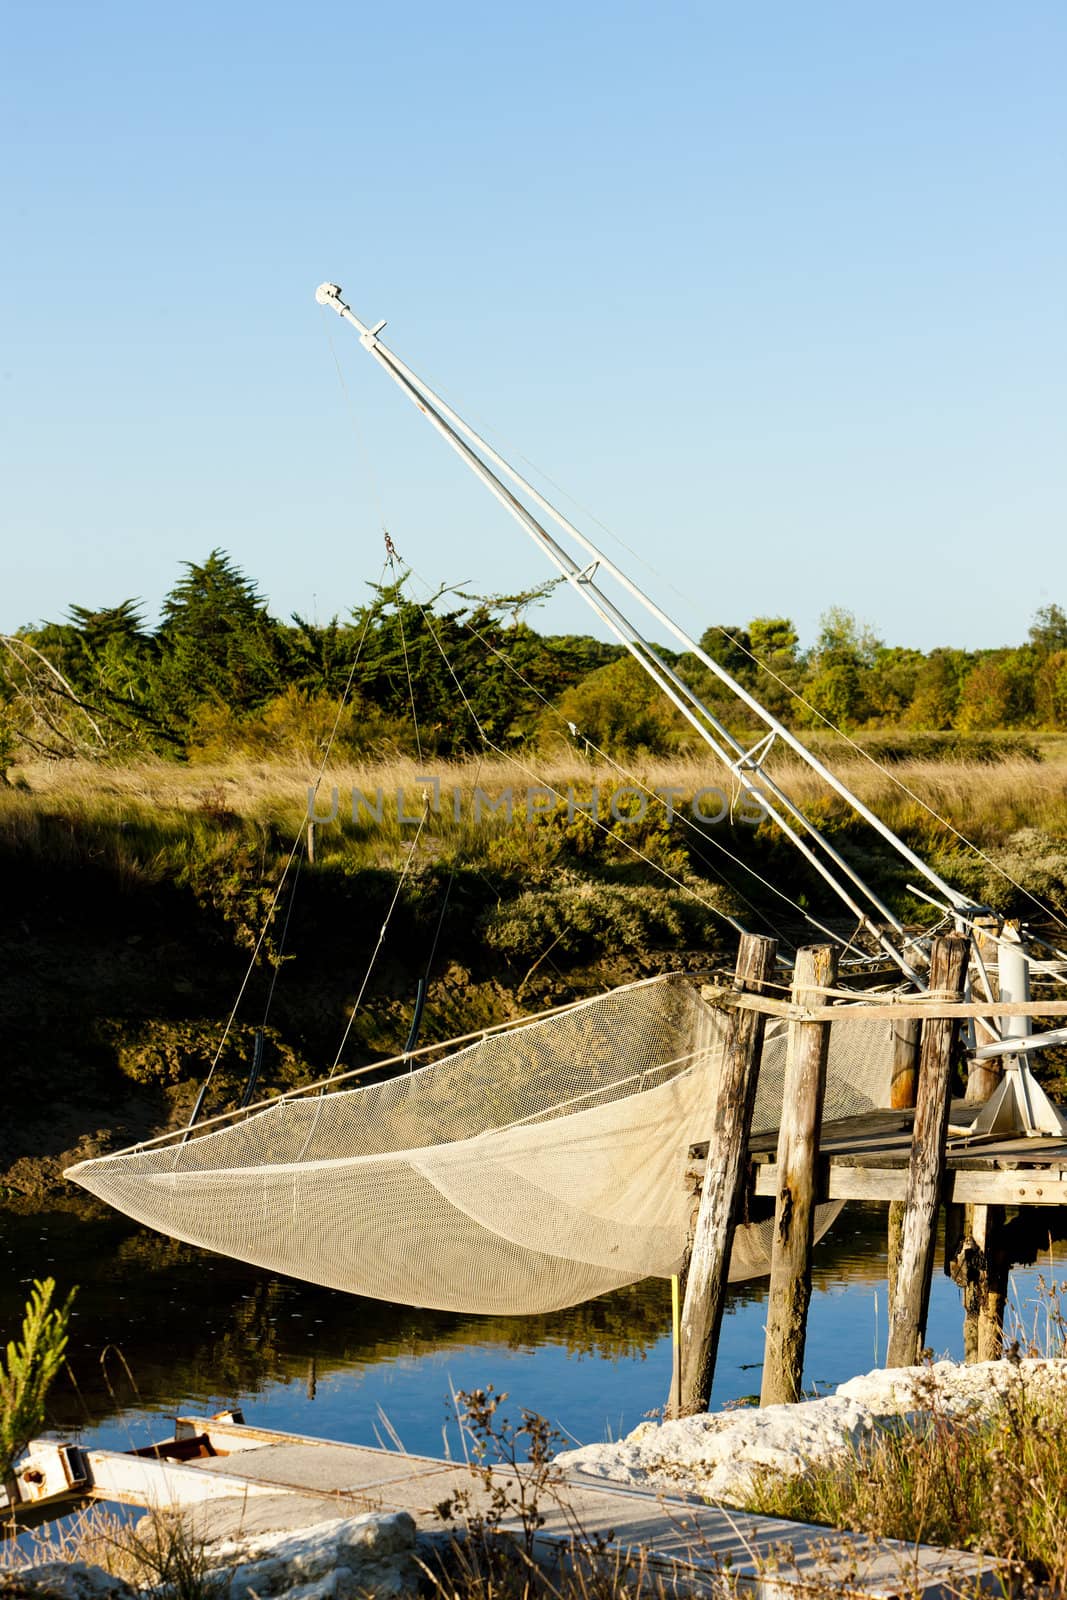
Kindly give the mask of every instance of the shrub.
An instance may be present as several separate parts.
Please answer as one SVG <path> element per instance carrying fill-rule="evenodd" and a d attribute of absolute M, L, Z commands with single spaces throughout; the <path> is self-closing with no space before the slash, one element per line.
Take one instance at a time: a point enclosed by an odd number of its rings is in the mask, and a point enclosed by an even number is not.
<path fill-rule="evenodd" d="M 9 1475 L 14 1460 L 44 1424 L 46 1396 L 62 1363 L 67 1344 L 70 1309 L 74 1294 L 73 1290 L 61 1307 L 53 1307 L 54 1279 L 35 1280 L 25 1309 L 20 1343 L 9 1341 L 5 1358 L 0 1364 L 0 1482 Z"/>
<path fill-rule="evenodd" d="M 1037 828 L 1024 828 L 1012 833 L 1001 848 L 987 850 L 988 861 L 968 851 L 956 850 L 932 857 L 932 865 L 952 882 L 979 902 L 1001 913 L 1028 911 L 1033 907 L 1026 897 L 1033 896 L 1046 902 L 1062 915 L 1067 907 L 1067 842 Z"/>
<path fill-rule="evenodd" d="M 711 944 L 717 937 L 714 912 L 681 892 L 648 885 L 622 885 L 584 880 L 573 874 L 559 875 L 553 885 L 525 891 L 489 911 L 481 921 L 486 944 L 509 958 L 534 958 L 551 945 L 575 958 L 629 950 L 678 949 Z"/>
<path fill-rule="evenodd" d="M 993 1417 L 980 1421 L 947 1415 L 934 1393 L 916 1396 L 928 1413 L 922 1421 L 876 1438 L 844 1464 L 810 1471 L 803 1478 L 763 1480 L 747 1503 L 745 1510 L 852 1529 L 875 1537 L 988 1551 L 1009 1562 L 1048 1594 L 1062 1594 L 1067 1576 L 1067 1404 L 1043 1391 L 1040 1402 L 1028 1393 L 1021 1378 Z"/>

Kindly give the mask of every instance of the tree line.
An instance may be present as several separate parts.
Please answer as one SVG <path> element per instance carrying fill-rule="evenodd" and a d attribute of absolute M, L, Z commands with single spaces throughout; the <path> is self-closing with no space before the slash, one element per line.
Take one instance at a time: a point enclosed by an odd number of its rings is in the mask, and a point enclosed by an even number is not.
<path fill-rule="evenodd" d="M 355 757 L 405 752 L 454 756 L 491 744 L 501 748 L 574 737 L 600 749 L 667 754 L 690 746 L 696 737 L 623 648 L 588 636 L 541 634 L 528 617 L 552 584 L 517 595 L 480 596 L 444 589 L 426 606 L 415 602 L 398 572 L 346 615 L 323 624 L 300 617 L 274 618 L 256 584 L 218 548 L 200 562 L 185 562 L 154 630 L 146 626 L 137 600 L 97 609 L 71 604 L 66 618 L 0 637 L 0 754 L 8 765 L 21 752 L 55 757 L 154 754 L 183 759 L 284 755 L 314 756 L 332 735 L 337 754 Z M 968 734 L 1009 729 L 1067 729 L 1067 612 L 1054 603 L 1037 610 L 1026 640 L 1017 646 L 971 651 L 945 647 L 926 652 L 887 644 L 840 607 L 825 612 L 815 643 L 804 649 L 790 618 L 756 617 L 743 626 L 710 625 L 700 647 L 787 723 L 802 729 L 830 722 L 849 731 L 897 729 Z M 662 649 L 662 653 L 720 719 L 739 731 L 755 723 L 709 669 L 691 654 Z"/>

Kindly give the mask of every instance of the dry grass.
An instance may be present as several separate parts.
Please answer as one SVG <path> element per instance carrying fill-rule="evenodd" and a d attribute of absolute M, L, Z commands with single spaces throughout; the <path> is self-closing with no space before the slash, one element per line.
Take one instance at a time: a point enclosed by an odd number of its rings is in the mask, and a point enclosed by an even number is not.
<path fill-rule="evenodd" d="M 427 820 L 426 834 L 441 849 L 468 848 L 475 787 L 496 801 L 510 787 L 517 817 L 524 816 L 528 793 L 536 784 L 585 802 L 596 785 L 604 811 L 608 797 L 625 785 L 678 792 L 676 805 L 683 810 L 698 790 L 714 785 L 730 791 L 730 780 L 710 758 L 632 759 L 626 768 L 563 750 L 553 755 L 534 753 L 459 762 L 397 758 L 331 768 L 320 789 L 317 809 L 329 817 L 336 789 L 339 826 L 321 830 L 328 847 L 330 832 L 363 838 L 384 866 L 412 838 L 412 826 L 398 821 L 398 794 L 408 817 L 418 815 L 431 788 L 426 775 L 439 779 L 439 807 Z M 128 831 L 132 825 L 163 832 L 191 819 L 214 826 L 230 817 L 295 834 L 306 812 L 312 769 L 295 763 L 244 761 L 188 766 L 157 760 L 110 767 L 83 762 L 25 764 L 13 771 L 11 785 L 0 788 L 0 831 L 14 843 L 35 834 L 45 813 L 63 819 L 73 829 L 90 825 Z M 832 765 L 862 801 L 894 829 L 927 853 L 950 852 L 960 845 L 955 830 L 985 849 L 998 848 L 1023 829 L 1067 839 L 1067 740 L 1046 739 L 1041 762 L 1012 755 L 998 762 L 905 760 L 881 768 L 845 747 L 835 752 Z M 833 831 L 852 826 L 852 814 L 815 773 L 786 750 L 772 761 L 773 776 L 803 809 Z M 353 795 L 360 792 L 372 803 L 381 791 L 381 821 L 357 803 L 358 826 L 352 827 Z M 482 816 L 479 832 L 499 824 Z M 663 808 L 651 801 L 650 819 Z"/>
<path fill-rule="evenodd" d="M 229 1587 L 225 1577 L 214 1571 L 204 1539 L 193 1531 L 187 1519 L 177 1511 L 155 1510 L 139 1516 L 136 1522 L 101 1505 L 92 1505 L 61 1527 L 46 1526 L 29 1534 L 26 1549 L 8 1543 L 0 1555 L 0 1596 L 22 1592 L 14 1575 L 21 1566 L 84 1563 L 100 1568 L 136 1590 L 142 1590 L 159 1600 L 219 1600 Z"/>
<path fill-rule="evenodd" d="M 842 777 L 863 801 L 895 830 L 951 840 L 951 832 L 937 821 L 938 816 L 980 845 L 995 844 L 1014 832 L 1028 827 L 1062 835 L 1067 833 L 1067 743 L 1052 748 L 1047 759 L 1038 763 L 1015 757 L 997 763 L 971 762 L 906 761 L 882 770 L 861 759 L 835 764 Z M 806 809 L 818 807 L 827 793 L 821 779 L 794 759 L 775 771 L 791 796 Z"/>
<path fill-rule="evenodd" d="M 188 812 L 223 807 L 241 816 L 262 819 L 303 813 L 315 770 L 299 763 L 234 760 L 216 764 L 183 765 L 161 760 L 146 760 L 112 767 L 83 761 L 25 763 L 12 770 L 10 785 L 0 789 L 0 815 L 46 804 L 73 816 L 120 816 L 142 807 Z M 1067 826 L 1067 739 L 1045 738 L 1041 762 L 1010 755 L 999 761 L 911 759 L 880 767 L 846 746 L 820 754 L 862 800 L 894 827 L 935 825 L 922 808 L 926 805 L 964 831 L 1002 835 L 1024 825 L 1062 832 Z M 626 784 L 676 788 L 689 798 L 701 787 L 720 783 L 724 775 L 712 757 L 631 758 L 624 764 L 583 758 L 564 748 L 555 754 L 527 752 L 454 762 L 402 757 L 331 767 L 323 783 L 321 804 L 326 809 L 331 786 L 347 798 L 355 788 L 370 796 L 380 787 L 388 798 L 403 790 L 415 811 L 428 774 L 439 778 L 443 794 L 458 789 L 468 800 L 476 785 L 494 797 L 510 785 L 518 795 L 536 783 L 584 797 L 595 784 L 606 794 Z M 826 803 L 826 783 L 787 750 L 773 759 L 771 772 L 796 801 L 813 806 Z"/>
<path fill-rule="evenodd" d="M 765 1478 L 745 1506 L 747 1510 L 853 1529 L 878 1537 L 986 1552 L 1011 1564 L 1019 1591 L 1067 1594 L 1067 1394 L 1029 1388 L 1020 1367 L 996 1411 L 981 1418 L 947 1414 L 933 1373 L 917 1383 L 914 1410 L 921 1419 L 876 1436 L 842 1464 L 811 1469 L 800 1479 Z M 1012 1310 L 1007 1329 L 1008 1363 L 1023 1355 L 1063 1360 L 1067 1352 L 1067 1283 L 1057 1281 L 1039 1276 L 1034 1304 Z"/>
<path fill-rule="evenodd" d="M 711 758 L 635 759 L 626 767 L 560 748 L 452 763 L 403 757 L 339 766 L 329 771 L 317 794 L 316 864 L 338 884 L 359 872 L 377 873 L 380 884 L 403 868 L 418 903 L 441 900 L 440 873 L 465 873 L 487 941 L 504 958 L 527 967 L 549 949 L 571 964 L 611 950 L 710 948 L 723 913 L 746 917 L 750 900 L 777 917 L 782 909 L 759 880 L 769 880 L 790 898 L 825 906 L 826 894 L 773 825 L 745 826 L 744 802 Z M 295 762 L 250 760 L 190 765 L 153 760 L 110 766 L 79 762 L 24 765 L 0 791 L 0 851 L 51 871 L 102 867 L 120 890 L 172 883 L 221 916 L 248 949 L 253 945 L 285 857 L 305 824 L 313 770 Z M 836 751 L 835 768 L 863 801 L 954 886 L 1002 914 L 1067 918 L 1067 740 L 1048 737 L 1040 761 L 1015 752 L 998 761 L 903 759 L 881 768 L 845 745 Z M 937 913 L 907 890 L 915 872 L 798 758 L 779 748 L 773 756 L 773 776 L 906 922 L 928 922 Z M 731 815 L 724 827 L 692 824 L 692 806 L 703 789 L 703 816 Z M 596 825 L 581 811 L 596 790 L 600 801 Z M 671 794 L 674 821 L 656 792 Z M 612 797 L 630 816 L 611 815 Z"/>
<path fill-rule="evenodd" d="M 810 1470 L 803 1478 L 765 1481 L 748 1501 L 745 1510 L 851 1529 L 877 1537 L 983 1551 L 1011 1563 L 1027 1588 L 1045 1584 L 1053 1595 L 1067 1593 L 1067 1401 L 1035 1403 L 1021 1382 L 1015 1394 L 991 1420 L 971 1424 L 946 1416 L 932 1393 L 926 1400 L 925 1420 L 894 1435 L 884 1433 L 844 1465 Z"/>

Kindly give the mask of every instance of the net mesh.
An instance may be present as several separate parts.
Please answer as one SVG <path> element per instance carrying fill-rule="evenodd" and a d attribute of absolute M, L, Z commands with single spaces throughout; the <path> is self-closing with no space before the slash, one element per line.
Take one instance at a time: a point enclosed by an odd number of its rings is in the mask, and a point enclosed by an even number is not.
<path fill-rule="evenodd" d="M 175 1142 L 94 1159 L 69 1168 L 68 1176 L 126 1214 L 171 1236 L 300 1279 L 368 1296 L 439 1309 L 513 1314 L 556 1310 L 650 1275 L 670 1275 L 682 1265 L 692 1204 L 684 1179 L 689 1146 L 708 1136 L 727 1018 L 704 1002 L 693 984 L 674 975 L 617 989 L 558 1014 L 494 1035 L 425 1067 L 375 1084 L 276 1102 L 233 1123 Z M 832 1033 L 825 1113 L 828 1120 L 888 1104 L 891 1047 L 888 1024 L 855 1022 Z M 786 1032 L 767 1029 L 753 1130 L 767 1132 L 777 1125 L 783 1093 Z M 739 1227 L 730 1277 L 747 1277 L 768 1269 L 771 1224 Z M 825 1227 L 838 1208 L 823 1207 L 819 1226 Z"/>

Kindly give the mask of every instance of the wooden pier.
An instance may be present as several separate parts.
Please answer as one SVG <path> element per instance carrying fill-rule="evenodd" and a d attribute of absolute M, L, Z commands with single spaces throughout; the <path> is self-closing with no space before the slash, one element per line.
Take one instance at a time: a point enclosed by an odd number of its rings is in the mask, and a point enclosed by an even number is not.
<path fill-rule="evenodd" d="M 470 1513 L 487 1509 L 493 1487 L 464 1464 L 246 1426 L 237 1412 L 179 1419 L 172 1438 L 136 1451 L 118 1452 L 36 1440 L 19 1467 L 26 1498 L 7 1512 L 14 1530 L 98 1500 L 185 1513 L 194 1532 L 213 1541 L 297 1531 L 370 1511 L 407 1511 L 423 1537 L 438 1541 L 454 1532 L 437 1511 L 460 1491 L 470 1496 Z M 561 1475 L 539 1494 L 535 1554 L 546 1566 L 593 1558 L 613 1572 L 631 1566 L 663 1594 L 752 1594 L 764 1600 L 782 1600 L 783 1594 L 834 1590 L 874 1600 L 902 1597 L 942 1600 L 983 1587 L 1001 1589 L 1001 1563 L 982 1555 L 863 1536 L 705 1504 L 694 1496 L 668 1495 L 573 1474 Z M 492 1476 L 515 1506 L 515 1468 L 497 1467 Z M 501 1536 L 522 1539 L 522 1520 L 514 1514 L 499 1524 Z"/>
<path fill-rule="evenodd" d="M 999 1063 L 973 1062 L 964 1098 L 952 1098 L 962 1023 L 1015 1017 L 1026 1032 L 1033 1016 L 1066 1016 L 1067 1002 L 965 998 L 967 944 L 954 936 L 933 941 L 928 996 L 848 995 L 836 988 L 833 950 L 822 946 L 799 951 L 789 1000 L 767 993 L 775 955 L 774 940 L 743 936 L 733 988 L 704 989 L 705 997 L 730 1012 L 724 1075 L 708 1144 L 693 1147 L 689 1171 L 697 1205 L 681 1320 L 678 1370 L 668 1405 L 673 1415 L 707 1410 L 725 1294 L 727 1268 L 736 1221 L 775 1201 L 771 1275 L 761 1404 L 799 1400 L 810 1287 L 814 1206 L 823 1201 L 858 1200 L 886 1204 L 890 1265 L 889 1366 L 912 1365 L 922 1353 L 940 1214 L 945 1211 L 945 1270 L 963 1289 L 967 1360 L 999 1357 L 1009 1268 L 1067 1232 L 1067 1132 L 1014 1129 L 1010 1116 L 986 1116 L 987 1103 L 1003 1082 Z M 895 1032 L 891 1108 L 837 1122 L 820 1123 L 830 1031 L 858 1020 L 882 1020 Z M 776 1136 L 750 1135 L 763 1028 L 770 1016 L 787 1020 L 790 1030 L 781 1126 Z"/>

